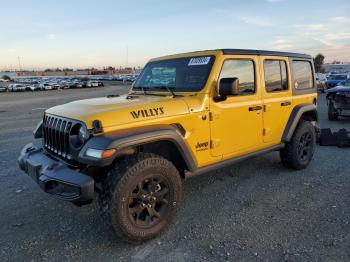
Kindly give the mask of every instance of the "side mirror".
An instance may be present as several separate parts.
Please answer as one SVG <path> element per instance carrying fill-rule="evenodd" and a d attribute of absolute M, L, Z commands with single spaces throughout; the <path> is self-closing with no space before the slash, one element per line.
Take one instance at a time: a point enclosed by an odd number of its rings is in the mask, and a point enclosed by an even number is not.
<path fill-rule="evenodd" d="M 219 87 L 219 96 L 225 98 L 228 96 L 235 96 L 239 95 L 239 79 L 235 77 L 231 78 L 223 78 L 220 80 Z"/>

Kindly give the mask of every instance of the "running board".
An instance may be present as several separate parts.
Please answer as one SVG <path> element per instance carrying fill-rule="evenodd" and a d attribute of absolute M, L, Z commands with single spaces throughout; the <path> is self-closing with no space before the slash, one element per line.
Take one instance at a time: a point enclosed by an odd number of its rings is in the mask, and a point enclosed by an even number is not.
<path fill-rule="evenodd" d="M 280 150 L 280 149 L 284 148 L 285 145 L 286 144 L 282 143 L 277 145 L 261 150 L 245 155 L 225 160 L 218 163 L 213 164 L 199 168 L 192 172 L 188 171 L 185 174 L 185 179 L 195 176 L 210 172 L 211 171 L 223 168 L 239 162 L 244 160 L 268 153 L 274 151 Z"/>

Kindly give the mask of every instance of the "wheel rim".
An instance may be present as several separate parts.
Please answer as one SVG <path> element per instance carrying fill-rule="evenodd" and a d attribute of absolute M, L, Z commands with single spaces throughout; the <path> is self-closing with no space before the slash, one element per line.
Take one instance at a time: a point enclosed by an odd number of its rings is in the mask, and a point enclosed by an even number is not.
<path fill-rule="evenodd" d="M 311 155 L 312 149 L 312 137 L 311 133 L 307 132 L 308 133 L 304 133 L 300 138 L 298 148 L 298 155 L 301 160 L 304 161 L 308 160 L 310 155 Z"/>
<path fill-rule="evenodd" d="M 129 195 L 128 207 L 129 217 L 133 224 L 139 227 L 146 228 L 150 228 L 154 226 L 160 222 L 164 218 L 168 208 L 169 198 L 169 184 L 163 177 L 154 175 L 141 181 L 137 184 Z"/>

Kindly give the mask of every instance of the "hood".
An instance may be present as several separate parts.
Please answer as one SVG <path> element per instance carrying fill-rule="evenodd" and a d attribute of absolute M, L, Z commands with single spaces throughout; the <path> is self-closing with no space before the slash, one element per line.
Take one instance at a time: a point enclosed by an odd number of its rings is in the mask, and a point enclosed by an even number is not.
<path fill-rule="evenodd" d="M 337 86 L 333 88 L 327 90 L 327 93 L 331 93 L 344 92 L 350 92 L 350 87 L 341 85 Z"/>
<path fill-rule="evenodd" d="M 92 123 L 95 119 L 101 121 L 103 128 L 106 128 L 118 125 L 132 123 L 140 121 L 151 120 L 189 113 L 188 106 L 182 97 L 177 97 L 175 98 L 168 96 L 122 95 L 124 96 L 107 98 L 109 97 L 89 99 L 76 101 L 54 107 L 47 110 L 46 113 L 81 121 L 85 123 L 89 129 L 92 128 Z"/>
<path fill-rule="evenodd" d="M 327 80 L 326 83 L 328 84 L 335 85 L 345 80 Z"/>

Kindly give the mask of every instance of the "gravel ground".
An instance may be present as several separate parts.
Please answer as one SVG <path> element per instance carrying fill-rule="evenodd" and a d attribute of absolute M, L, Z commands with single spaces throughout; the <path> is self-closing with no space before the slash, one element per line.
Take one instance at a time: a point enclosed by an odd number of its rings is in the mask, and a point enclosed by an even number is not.
<path fill-rule="evenodd" d="M 80 207 L 51 198 L 40 190 L 17 166 L 16 160 L 20 150 L 25 144 L 32 141 L 32 131 L 46 108 L 73 100 L 126 92 L 129 87 L 116 85 L 98 89 L 52 91 L 32 93 L 0 93 L 0 119 L 1 123 L 0 144 L 0 261 L 163 261 L 350 261 L 350 149 L 342 149 L 335 147 L 317 147 L 314 159 L 309 167 L 302 171 L 292 171 L 283 167 L 276 152 L 242 162 L 233 166 L 184 181 L 185 199 L 175 224 L 159 238 L 137 246 L 124 243 L 113 234 L 100 218 L 94 205 Z M 325 99 L 322 95 L 319 100 L 320 127 L 330 127 L 335 130 L 344 127 L 350 129 L 350 119 L 330 123 L 326 117 Z"/>

